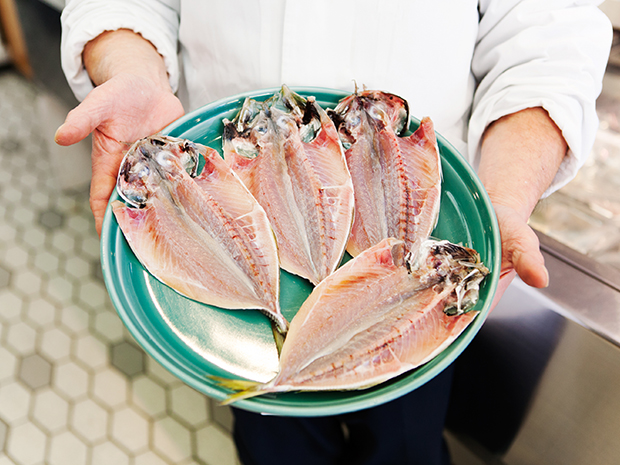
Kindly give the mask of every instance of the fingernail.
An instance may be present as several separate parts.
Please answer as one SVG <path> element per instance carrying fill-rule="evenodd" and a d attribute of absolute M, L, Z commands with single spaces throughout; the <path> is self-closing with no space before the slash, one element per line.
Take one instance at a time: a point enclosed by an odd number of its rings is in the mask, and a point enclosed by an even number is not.
<path fill-rule="evenodd" d="M 58 143 L 58 139 L 59 133 L 63 129 L 64 125 L 64 122 L 56 131 L 54 136 L 54 140 L 57 144 Z"/>

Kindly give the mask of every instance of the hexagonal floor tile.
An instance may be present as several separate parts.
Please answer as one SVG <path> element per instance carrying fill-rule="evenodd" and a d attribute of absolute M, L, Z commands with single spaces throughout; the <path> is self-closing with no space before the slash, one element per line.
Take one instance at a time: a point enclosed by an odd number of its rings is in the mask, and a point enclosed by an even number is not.
<path fill-rule="evenodd" d="M 8 433 L 8 427 L 5 422 L 0 419 L 0 451 L 4 450 L 5 445 L 6 441 L 7 431 Z"/>
<path fill-rule="evenodd" d="M 31 326 L 24 322 L 20 321 L 10 326 L 8 330 L 7 339 L 8 346 L 11 348 L 17 353 L 24 355 L 34 352 L 36 341 L 36 331 Z"/>
<path fill-rule="evenodd" d="M 32 423 L 25 423 L 11 429 L 11 433 L 6 448 L 7 452 L 21 465 L 36 465 L 42 463 L 45 457 L 47 438 L 45 434 Z"/>
<path fill-rule="evenodd" d="M 63 363 L 55 366 L 54 379 L 55 386 L 67 396 L 74 399 L 79 397 L 87 393 L 89 380 L 88 373 L 81 367 L 71 361 L 67 361 Z"/>
<path fill-rule="evenodd" d="M 0 387 L 0 418 L 9 424 L 18 422 L 27 417 L 31 397 L 29 392 L 19 382 L 13 382 Z"/>
<path fill-rule="evenodd" d="M 11 281 L 11 272 L 5 268 L 1 263 L 0 266 L 0 289 L 8 287 Z"/>
<path fill-rule="evenodd" d="M 65 221 L 64 214 L 53 210 L 46 210 L 39 213 L 37 221 L 39 225 L 46 229 L 51 230 L 61 228 Z"/>
<path fill-rule="evenodd" d="M 13 377 L 14 375 L 18 360 L 17 356 L 4 347 L 0 347 L 0 382 Z"/>
<path fill-rule="evenodd" d="M 149 422 L 145 418 L 130 407 L 126 407 L 113 413 L 111 433 L 113 438 L 124 447 L 133 453 L 140 453 L 148 447 L 149 439 Z"/>
<path fill-rule="evenodd" d="M 70 431 L 65 431 L 51 438 L 51 443 L 48 461 L 50 465 L 83 465 L 87 463 L 88 451 L 87 446 Z"/>
<path fill-rule="evenodd" d="M 206 396 L 198 392 L 187 385 L 182 384 L 174 387 L 171 391 L 171 400 L 172 410 L 181 421 L 195 427 L 200 425 L 207 421 L 208 417 L 208 404 Z"/>
<path fill-rule="evenodd" d="M 19 377 L 22 382 L 32 389 L 39 389 L 39 388 L 50 385 L 51 375 L 51 364 L 38 354 L 33 354 L 22 359 L 19 372 Z"/>
<path fill-rule="evenodd" d="M 93 392 L 92 394 L 104 404 L 111 408 L 118 408 L 125 404 L 127 399 L 127 392 L 128 388 L 126 379 L 114 369 L 106 368 L 95 375 L 94 379 Z"/>
<path fill-rule="evenodd" d="M 54 433 L 66 428 L 68 421 L 69 403 L 52 389 L 44 389 L 35 393 L 34 400 L 34 406 L 33 413 L 34 421 L 50 433 Z"/>
<path fill-rule="evenodd" d="M 133 380 L 132 389 L 132 403 L 139 408 L 146 414 L 152 417 L 157 417 L 166 412 L 166 389 L 150 378 L 145 376 L 139 376 Z"/>
<path fill-rule="evenodd" d="M 106 465 L 110 464 L 119 465 L 129 465 L 129 456 L 114 444 L 110 442 L 105 442 L 94 447 L 92 453 L 92 465 Z"/>
<path fill-rule="evenodd" d="M 238 464 L 235 446 L 230 437 L 217 427 L 212 424 L 200 430 L 196 434 L 196 440 L 198 447 L 198 456 L 206 463 L 210 465 L 234 465 Z"/>
<path fill-rule="evenodd" d="M 191 437 L 190 431 L 171 417 L 166 417 L 156 422 L 153 426 L 153 446 L 157 451 L 173 463 L 181 462 L 190 458 L 192 454 Z"/>
<path fill-rule="evenodd" d="M 145 355 L 143 351 L 135 345 L 126 341 L 123 341 L 119 343 L 111 346 L 111 363 L 122 372 L 129 377 L 132 377 L 142 373 L 145 371 Z"/>
<path fill-rule="evenodd" d="M 99 442 L 106 437 L 109 416 L 107 411 L 91 399 L 85 399 L 76 403 L 71 414 L 70 422 L 76 434 L 92 444 Z"/>

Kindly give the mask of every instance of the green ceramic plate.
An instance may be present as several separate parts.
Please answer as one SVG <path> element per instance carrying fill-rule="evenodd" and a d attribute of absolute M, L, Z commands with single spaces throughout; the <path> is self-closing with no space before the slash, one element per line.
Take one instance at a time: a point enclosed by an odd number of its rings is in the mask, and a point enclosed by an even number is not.
<path fill-rule="evenodd" d="M 217 400 L 223 400 L 229 393 L 206 376 L 211 375 L 267 381 L 274 376 L 278 365 L 277 356 L 269 323 L 263 314 L 252 310 L 224 310 L 197 303 L 180 295 L 151 276 L 134 257 L 109 207 L 105 216 L 101 240 L 102 267 L 109 294 L 124 324 L 142 347 L 157 361 L 190 386 Z M 500 244 L 498 228 L 491 204 L 479 180 L 467 163 L 446 140 L 438 136 L 443 172 L 443 188 L 441 210 L 434 236 L 476 249 L 492 272 L 482 285 L 477 308 L 481 313 L 454 343 L 432 361 L 417 369 L 373 388 L 358 391 L 274 394 L 240 401 L 233 405 L 252 411 L 280 415 L 313 416 L 343 413 L 379 405 L 412 391 L 430 380 L 457 358 L 479 330 L 489 311 L 498 280 L 500 267 Z M 270 97 L 278 89 L 266 89 L 217 101 L 182 117 L 164 130 L 168 135 L 185 138 L 213 147 L 221 152 L 222 118 L 233 119 L 247 96 L 261 100 Z M 281 276 L 281 305 L 285 316 L 290 320 L 312 289 L 309 282 L 282 271 Z M 321 88 L 293 88 L 299 94 L 315 96 L 319 105 L 333 108 L 347 93 Z M 414 130 L 420 121 L 412 121 L 410 129 Z M 119 198 L 115 193 L 111 200 Z"/>

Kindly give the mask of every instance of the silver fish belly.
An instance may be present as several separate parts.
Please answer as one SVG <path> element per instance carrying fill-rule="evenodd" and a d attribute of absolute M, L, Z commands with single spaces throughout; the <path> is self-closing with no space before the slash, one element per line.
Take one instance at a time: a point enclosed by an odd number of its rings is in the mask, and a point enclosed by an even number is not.
<path fill-rule="evenodd" d="M 431 233 L 437 222 L 441 192 L 441 162 L 432 121 L 428 118 L 423 118 L 417 131 L 405 138 L 400 135 L 408 126 L 408 106 L 405 100 L 392 94 L 378 91 L 362 91 L 343 99 L 330 114 L 337 127 L 346 152 L 347 164 L 352 177 L 355 193 L 355 219 L 347 250 L 353 256 L 386 238 L 392 237 L 404 240 L 408 249 L 415 250 Z"/>
<path fill-rule="evenodd" d="M 120 228 L 138 259 L 151 274 L 183 295 L 203 303 L 229 309 L 260 309 L 274 321 L 279 331 L 286 333 L 288 324 L 281 313 L 279 305 L 279 270 L 276 244 L 269 222 L 264 211 L 234 173 L 215 150 L 189 141 L 163 136 L 152 136 L 134 143 L 123 160 L 117 182 L 117 190 L 126 203 L 115 201 L 112 207 Z M 197 175 L 199 155 L 204 157 L 205 163 L 201 174 Z"/>
<path fill-rule="evenodd" d="M 342 259 L 352 224 L 354 204 L 352 181 L 345 162 L 344 153 L 333 123 L 322 108 L 311 98 L 305 99 L 283 86 L 281 92 L 265 103 L 248 99 L 234 121 L 225 121 L 223 140 L 224 157 L 266 211 L 276 235 L 281 266 L 284 270 L 303 277 L 316 284 L 334 271 Z"/>

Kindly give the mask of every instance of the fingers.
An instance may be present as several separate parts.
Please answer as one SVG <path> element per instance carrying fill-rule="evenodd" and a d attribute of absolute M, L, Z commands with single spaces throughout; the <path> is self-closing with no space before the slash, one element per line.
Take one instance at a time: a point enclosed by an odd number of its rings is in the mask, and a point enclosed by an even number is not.
<path fill-rule="evenodd" d="M 101 236 L 102 227 L 105 214 L 109 199 L 114 189 L 114 181 L 110 186 L 109 182 L 106 190 L 109 193 L 101 195 L 103 186 L 99 186 L 98 190 L 91 187 L 90 205 L 95 221 L 95 227 L 98 235 Z"/>
<path fill-rule="evenodd" d="M 493 301 L 489 310 L 492 311 L 501 299 L 504 293 L 513 280 L 517 273 L 513 270 L 508 270 L 501 273 L 497 288 L 494 297 Z"/>
<path fill-rule="evenodd" d="M 512 208 L 499 205 L 495 205 L 502 241 L 502 274 L 513 269 L 525 283 L 533 287 L 542 288 L 547 286 L 549 281 L 548 271 L 545 266 L 538 239 L 535 233 L 527 224 L 526 220 Z"/>
<path fill-rule="evenodd" d="M 548 287 L 549 279 L 548 272 L 544 264 L 544 259 L 540 251 L 538 240 L 533 231 L 528 227 L 529 231 L 533 237 L 526 237 L 512 253 L 512 264 L 519 277 L 527 284 L 533 287 L 540 288 Z"/>
<path fill-rule="evenodd" d="M 92 168 L 92 174 L 90 192 L 90 205 L 94 217 L 97 232 L 100 236 L 104 217 L 108 202 L 115 188 L 116 184 L 117 173 L 127 146 L 107 136 L 97 129 L 93 133 Z"/>

